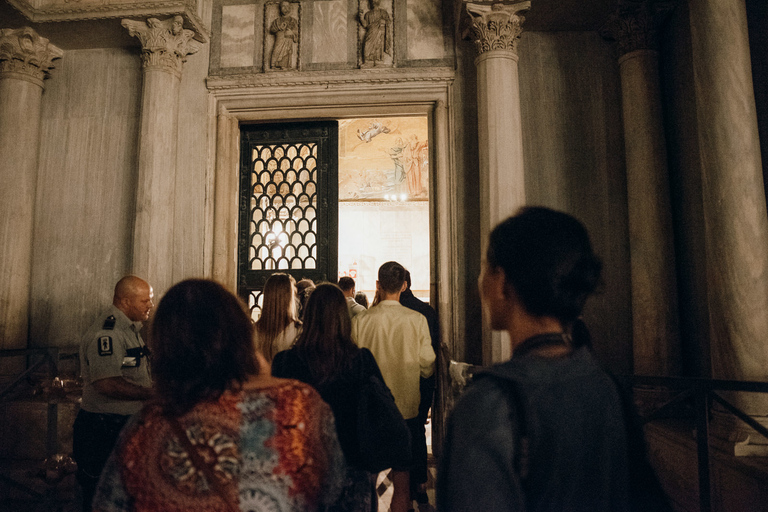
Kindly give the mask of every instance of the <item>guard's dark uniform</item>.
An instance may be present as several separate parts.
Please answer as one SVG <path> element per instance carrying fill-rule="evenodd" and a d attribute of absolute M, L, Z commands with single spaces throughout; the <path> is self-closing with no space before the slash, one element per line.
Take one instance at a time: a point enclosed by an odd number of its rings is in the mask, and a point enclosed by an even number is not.
<path fill-rule="evenodd" d="M 116 442 L 121 429 L 129 417 L 141 409 L 142 402 L 110 398 L 98 392 L 92 385 L 95 381 L 111 377 L 121 377 L 132 383 L 146 387 L 151 386 L 146 347 L 139 333 L 142 324 L 131 320 L 115 306 L 111 306 L 86 333 L 80 347 L 80 363 L 84 383 L 81 409 L 75 421 L 73 436 L 73 456 L 78 465 L 78 480 L 83 490 L 83 510 L 89 511 L 99 476 Z"/>

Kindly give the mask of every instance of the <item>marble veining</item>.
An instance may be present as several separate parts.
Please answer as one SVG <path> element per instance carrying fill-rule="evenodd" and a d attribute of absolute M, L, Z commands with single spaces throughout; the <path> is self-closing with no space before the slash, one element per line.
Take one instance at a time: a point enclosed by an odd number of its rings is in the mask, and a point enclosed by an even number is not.
<path fill-rule="evenodd" d="M 223 6 L 222 11 L 221 56 L 221 68 L 236 67 L 249 67 L 254 66 L 255 26 L 256 5 L 241 5 Z"/>

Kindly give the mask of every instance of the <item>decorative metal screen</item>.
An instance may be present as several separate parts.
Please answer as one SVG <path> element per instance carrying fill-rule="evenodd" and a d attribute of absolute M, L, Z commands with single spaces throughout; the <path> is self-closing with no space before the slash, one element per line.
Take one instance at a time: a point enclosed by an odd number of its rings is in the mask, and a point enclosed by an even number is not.
<path fill-rule="evenodd" d="M 239 262 L 239 292 L 257 316 L 261 302 L 261 290 L 266 279 L 274 272 L 290 273 L 297 280 L 308 278 L 314 281 L 325 280 L 336 274 L 337 230 L 337 126 L 334 121 L 308 124 L 295 124 L 243 127 L 241 173 Z"/>

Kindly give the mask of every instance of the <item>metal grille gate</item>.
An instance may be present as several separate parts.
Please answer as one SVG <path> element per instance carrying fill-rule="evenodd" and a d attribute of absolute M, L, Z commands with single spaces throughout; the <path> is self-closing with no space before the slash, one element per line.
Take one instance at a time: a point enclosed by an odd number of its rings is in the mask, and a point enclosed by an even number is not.
<path fill-rule="evenodd" d="M 338 124 L 334 121 L 323 122 L 244 126 L 241 129 L 241 148 L 238 259 L 238 293 L 248 304 L 254 317 L 258 316 L 261 300 L 261 291 L 267 278 L 275 272 L 283 272 L 291 275 L 297 280 L 308 278 L 316 282 L 337 279 L 338 197 Z"/>

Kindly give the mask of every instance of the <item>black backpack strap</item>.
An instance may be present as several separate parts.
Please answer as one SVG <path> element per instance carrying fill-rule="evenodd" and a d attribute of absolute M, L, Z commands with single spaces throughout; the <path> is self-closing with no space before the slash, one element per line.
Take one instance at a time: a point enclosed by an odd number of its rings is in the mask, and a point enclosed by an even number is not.
<path fill-rule="evenodd" d="M 526 408 L 525 399 L 516 382 L 508 379 L 502 378 L 492 374 L 482 374 L 482 378 L 490 378 L 502 392 L 509 407 L 510 411 L 509 419 L 510 423 L 510 432 L 518 431 L 514 442 L 513 465 L 523 489 L 526 490 L 526 482 L 529 474 L 531 453 L 530 438 L 526 416 Z M 481 376 L 477 374 L 476 378 Z"/>

